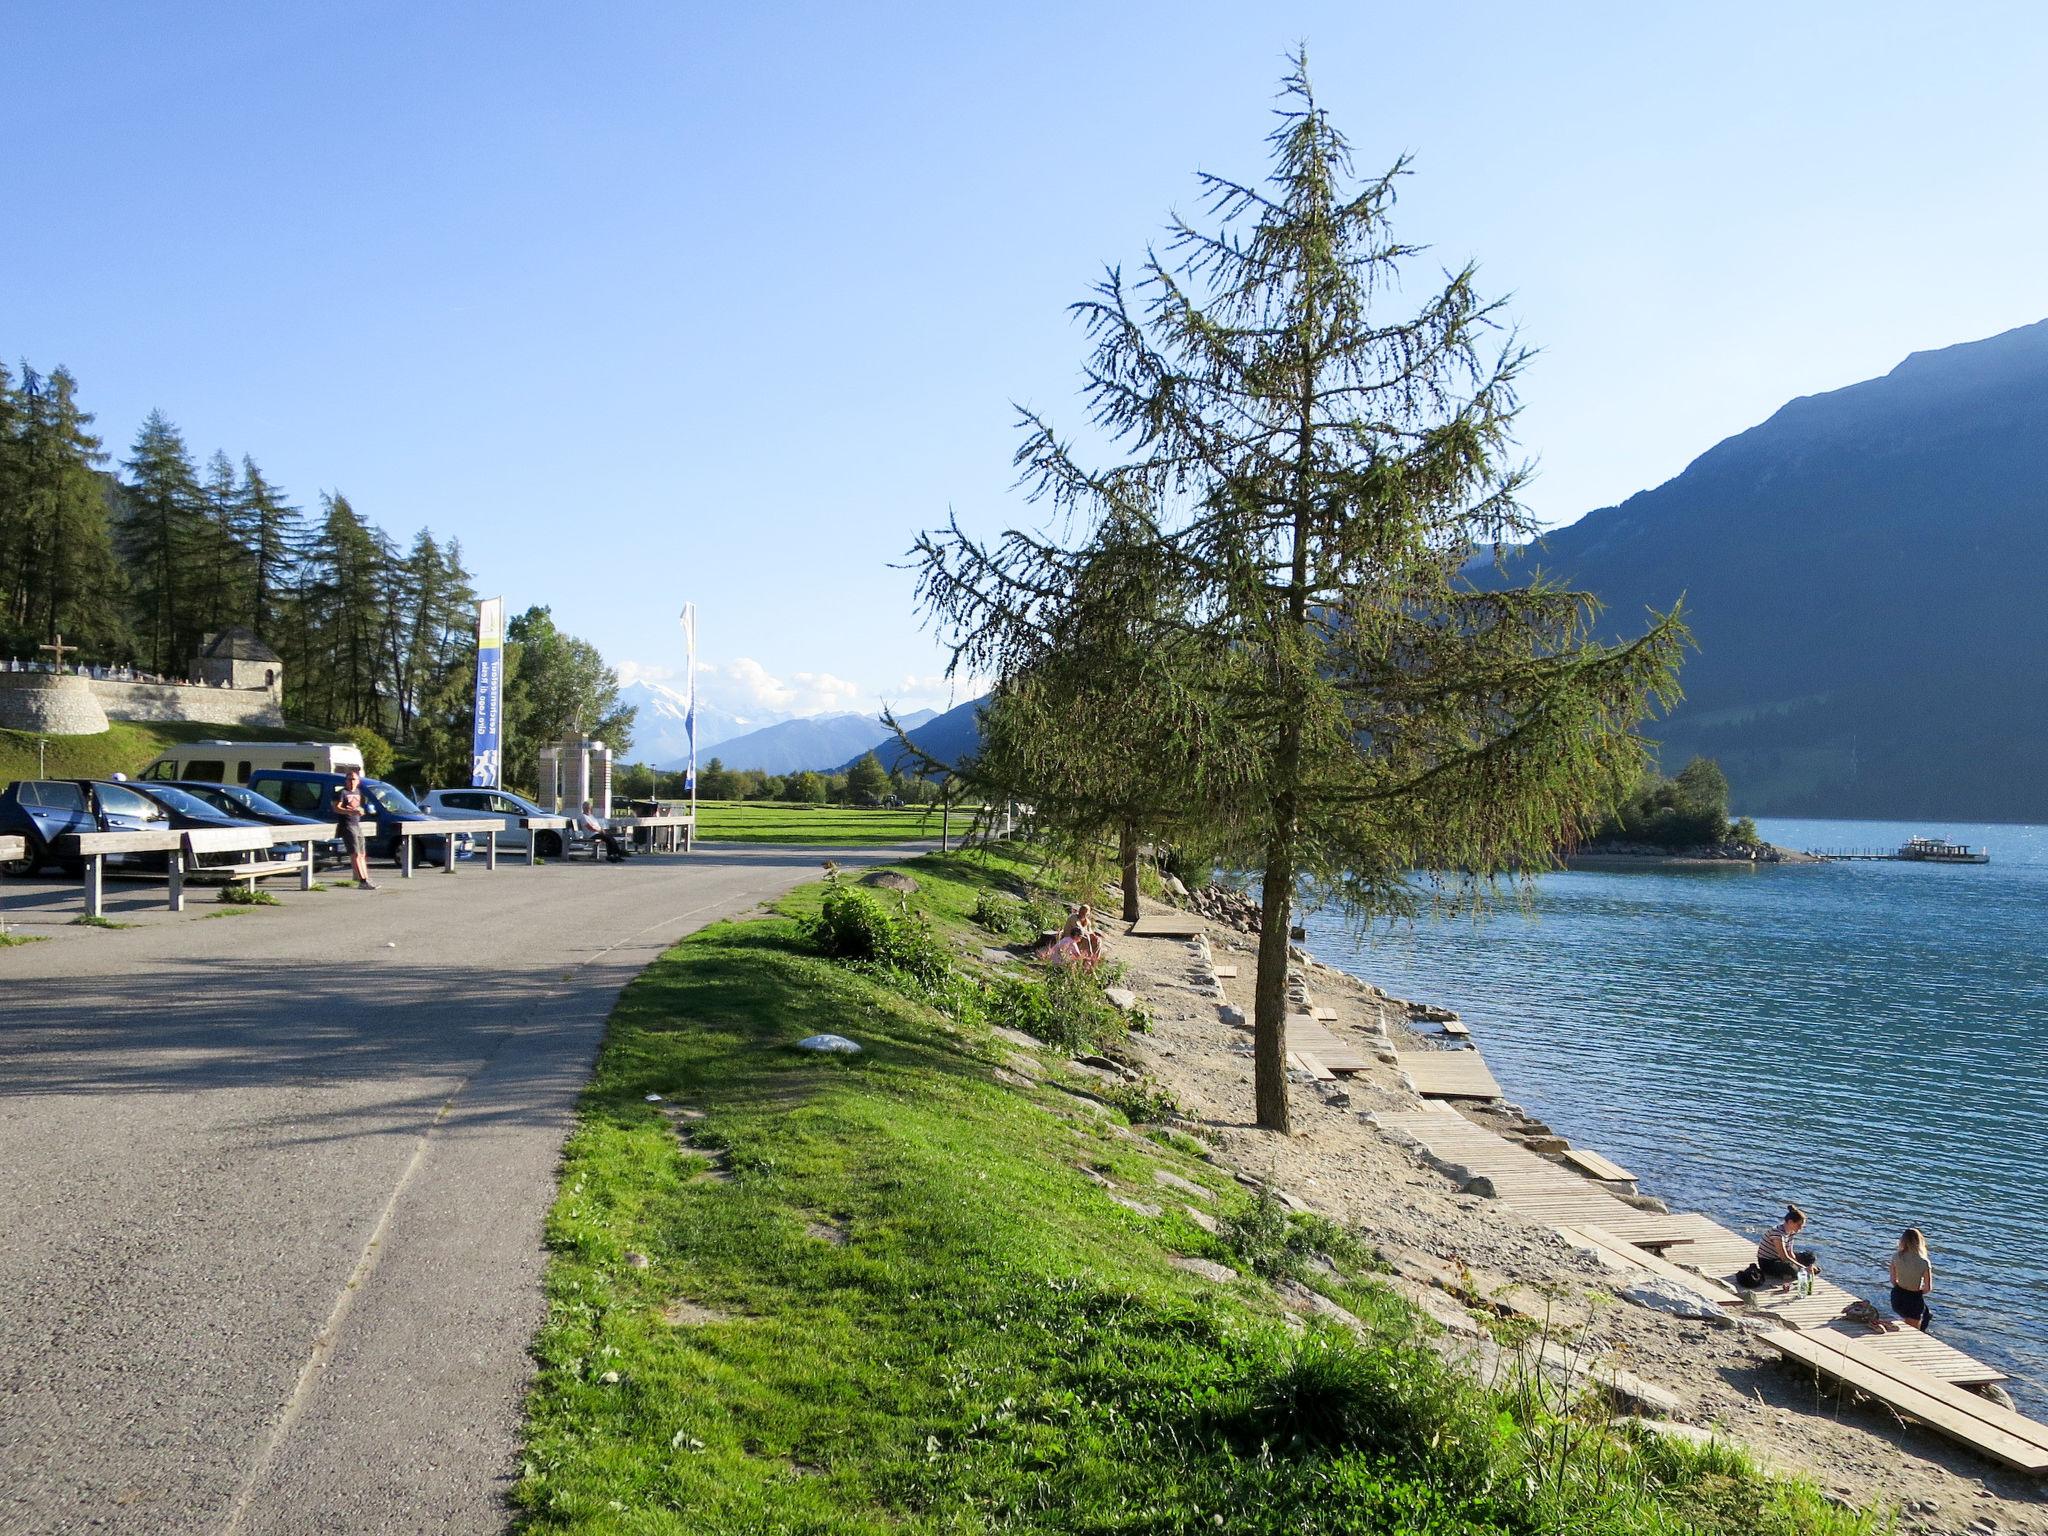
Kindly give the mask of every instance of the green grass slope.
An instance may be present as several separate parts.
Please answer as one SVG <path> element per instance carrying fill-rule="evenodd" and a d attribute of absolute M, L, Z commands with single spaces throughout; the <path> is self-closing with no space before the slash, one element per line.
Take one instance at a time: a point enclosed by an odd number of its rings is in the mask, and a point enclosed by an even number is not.
<path fill-rule="evenodd" d="M 977 1014 L 976 998 L 1000 995 L 964 972 L 991 936 L 968 923 L 984 890 L 1018 888 L 1017 867 L 955 856 L 906 865 L 951 975 L 938 979 L 823 959 L 801 919 L 819 909 L 819 887 L 795 894 L 774 917 L 711 927 L 668 952 L 622 995 L 567 1151 L 547 1236 L 553 1250 L 522 1477 L 514 1493 L 524 1531 L 672 1533 L 1609 1532 L 1845 1533 L 1876 1528 L 1804 1489 L 1769 1483 L 1728 1453 L 1682 1450 L 1607 1430 L 1605 1408 L 1482 1391 L 1439 1362 L 1406 1304 L 1377 1286 L 1344 1233 L 1252 1199 L 1185 1134 L 1137 1129 L 1085 1087 L 1031 1082 Z M 1324 1321 L 1289 1324 L 1265 1276 L 1292 1271 L 1363 1320 L 1364 1337 Z M 852 1060 L 804 1055 L 791 1042 L 822 1030 L 855 1036 L 868 1049 Z M 1224 1285 L 1174 1267 L 1178 1255 L 1230 1266 Z M 1209 1191 L 1198 1198 L 1154 1178 L 1162 1170 Z M 1330 1252 L 1333 1270 L 1302 1257 L 1310 1246 Z"/>

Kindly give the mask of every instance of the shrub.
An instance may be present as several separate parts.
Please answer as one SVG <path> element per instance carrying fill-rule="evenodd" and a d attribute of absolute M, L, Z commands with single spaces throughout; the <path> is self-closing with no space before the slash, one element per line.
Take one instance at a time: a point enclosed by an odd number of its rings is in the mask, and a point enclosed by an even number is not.
<path fill-rule="evenodd" d="M 1019 929 L 1024 909 L 1017 900 L 985 887 L 978 894 L 972 919 L 985 930 L 998 935 L 1007 936 Z"/>
<path fill-rule="evenodd" d="M 342 731 L 343 737 L 359 749 L 363 757 L 365 776 L 382 780 L 392 771 L 396 758 L 396 750 L 388 740 L 377 731 L 367 726 L 349 726 Z"/>
<path fill-rule="evenodd" d="M 1178 1102 L 1169 1089 L 1151 1078 L 1134 1083 L 1126 1082 L 1113 1085 L 1102 1096 L 1134 1123 L 1152 1124 L 1179 1117 L 1181 1112 Z"/>
<path fill-rule="evenodd" d="M 869 889 L 835 883 L 826 895 L 820 914 L 809 930 L 812 941 L 827 956 L 898 970 L 928 988 L 951 974 L 946 957 L 920 914 L 891 912 Z"/>
<path fill-rule="evenodd" d="M 1298 1277 L 1306 1270 L 1309 1257 L 1319 1254 L 1345 1269 L 1361 1269 L 1371 1261 L 1366 1248 L 1349 1232 L 1328 1218 L 1312 1213 L 1289 1213 L 1271 1188 L 1261 1185 L 1249 1207 L 1224 1219 L 1218 1235 L 1240 1262 L 1265 1278 Z"/>
<path fill-rule="evenodd" d="M 991 1022 L 1023 1031 L 1071 1054 L 1102 1049 L 1128 1033 L 1120 1012 L 1106 1000 L 1094 980 L 1074 968 L 1054 967 L 1045 972 L 1042 979 L 999 977 L 989 987 L 987 1010 Z"/>
<path fill-rule="evenodd" d="M 222 887 L 217 899 L 223 904 L 241 906 L 279 905 L 276 897 L 270 892 L 251 885 L 230 883 Z"/>

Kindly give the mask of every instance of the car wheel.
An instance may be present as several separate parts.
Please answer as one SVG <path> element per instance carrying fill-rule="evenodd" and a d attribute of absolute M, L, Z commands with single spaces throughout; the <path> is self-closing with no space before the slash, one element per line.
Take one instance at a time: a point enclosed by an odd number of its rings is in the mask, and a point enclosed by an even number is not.
<path fill-rule="evenodd" d="M 48 847 L 37 837 L 30 833 L 24 840 L 28 851 L 25 857 L 0 862 L 0 872 L 11 878 L 28 879 L 36 875 L 48 859 Z"/>
<path fill-rule="evenodd" d="M 560 835 L 552 832 L 537 833 L 537 851 L 540 857 L 549 858 L 561 858 L 563 845 Z"/>

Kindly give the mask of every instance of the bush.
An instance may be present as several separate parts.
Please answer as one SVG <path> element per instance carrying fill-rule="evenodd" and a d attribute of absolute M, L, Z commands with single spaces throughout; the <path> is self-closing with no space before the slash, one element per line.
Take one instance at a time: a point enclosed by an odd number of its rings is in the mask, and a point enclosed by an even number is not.
<path fill-rule="evenodd" d="M 901 971 L 928 989 L 948 977 L 951 969 L 943 951 L 920 915 L 891 912 L 878 896 L 863 888 L 835 883 L 825 898 L 819 917 L 811 926 L 810 937 L 822 953 L 832 957 Z"/>
<path fill-rule="evenodd" d="M 276 897 L 270 892 L 251 885 L 242 885 L 231 882 L 222 887 L 218 895 L 218 901 L 224 904 L 240 906 L 279 905 Z"/>
<path fill-rule="evenodd" d="M 1074 968 L 1054 967 L 1041 978 L 997 978 L 990 986 L 986 1011 L 991 1022 L 1022 1031 L 1071 1054 L 1100 1050 L 1126 1036 L 1127 1028 L 1120 1012 L 1104 998 L 1096 981 Z"/>
<path fill-rule="evenodd" d="M 1345 1269 L 1359 1269 L 1370 1263 L 1367 1251 L 1353 1235 L 1329 1219 L 1314 1213 L 1289 1213 L 1271 1188 L 1261 1185 L 1249 1207 L 1223 1220 L 1218 1236 L 1242 1264 L 1265 1278 L 1302 1277 L 1310 1257 L 1318 1254 Z"/>
<path fill-rule="evenodd" d="M 396 751 L 390 742 L 378 732 L 368 726 L 353 726 L 343 729 L 342 736 L 361 751 L 366 777 L 383 780 L 391 772 L 396 760 Z"/>
<path fill-rule="evenodd" d="M 1015 899 L 985 887 L 978 894 L 972 917 L 977 924 L 993 934 L 1008 936 L 1014 934 L 1020 926 L 1024 913 L 1021 904 Z"/>

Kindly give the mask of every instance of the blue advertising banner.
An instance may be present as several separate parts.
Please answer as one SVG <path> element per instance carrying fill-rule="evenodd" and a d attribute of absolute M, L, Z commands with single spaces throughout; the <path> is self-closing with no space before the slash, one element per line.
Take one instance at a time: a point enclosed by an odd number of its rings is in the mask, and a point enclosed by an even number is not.
<path fill-rule="evenodd" d="M 502 702 L 504 623 L 504 599 L 494 598 L 478 602 L 478 639 L 471 786 L 500 787 L 502 771 Z"/>

